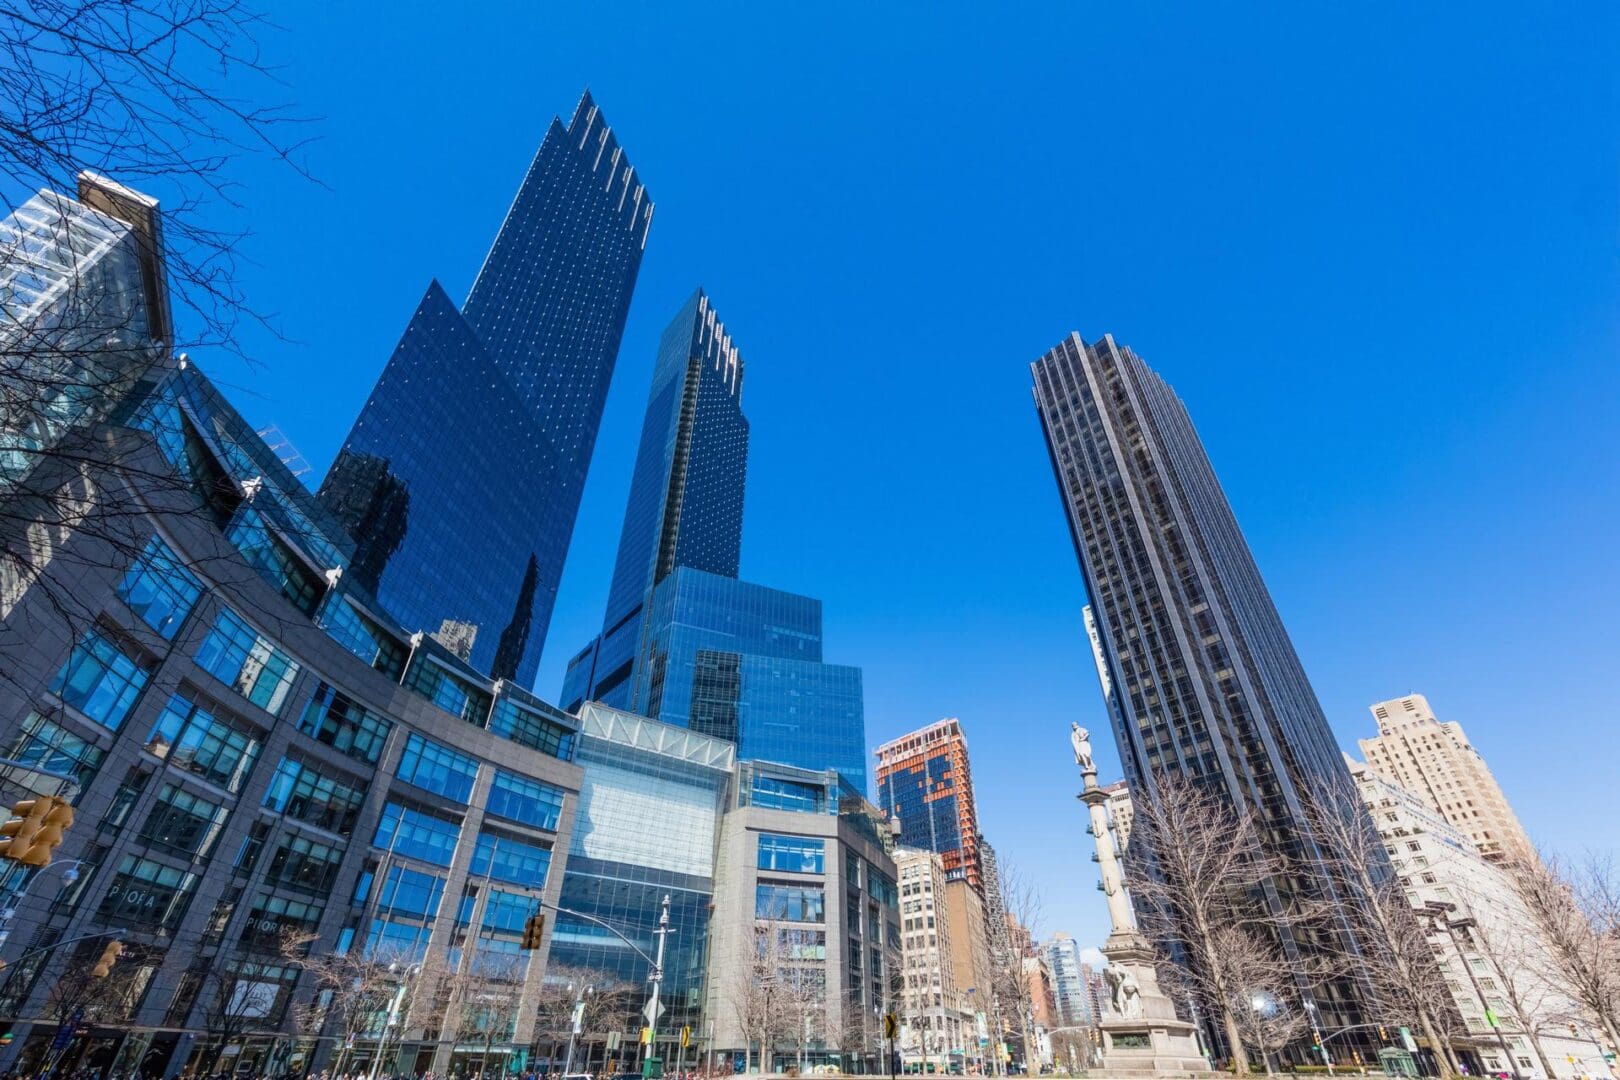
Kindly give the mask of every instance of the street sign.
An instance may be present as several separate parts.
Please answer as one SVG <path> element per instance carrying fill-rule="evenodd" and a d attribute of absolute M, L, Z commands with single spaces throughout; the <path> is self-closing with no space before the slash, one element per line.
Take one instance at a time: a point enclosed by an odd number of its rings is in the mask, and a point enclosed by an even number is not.
<path fill-rule="evenodd" d="M 680 1037 L 680 1045 L 683 1049 L 690 1046 L 691 1032 L 691 1027 L 688 1025 L 682 1027 Z"/>
<path fill-rule="evenodd" d="M 585 1002 L 582 1000 L 578 1000 L 575 1005 L 572 1017 L 572 1032 L 577 1035 L 582 1033 L 584 1015 L 585 1011 Z"/>
<path fill-rule="evenodd" d="M 885 1013 L 883 1019 L 883 1025 L 884 1037 L 891 1040 L 895 1039 L 898 1034 L 898 1023 L 896 1015 L 892 1013 Z"/>
<path fill-rule="evenodd" d="M 609 1033 L 607 1039 L 607 1050 L 616 1050 L 620 1048 L 622 1040 L 621 1032 L 615 1031 Z"/>
<path fill-rule="evenodd" d="M 650 998 L 641 1013 L 647 1027 L 655 1026 L 658 1020 L 666 1010 L 663 1004 Z M 656 1005 L 656 1013 L 654 1010 Z"/>

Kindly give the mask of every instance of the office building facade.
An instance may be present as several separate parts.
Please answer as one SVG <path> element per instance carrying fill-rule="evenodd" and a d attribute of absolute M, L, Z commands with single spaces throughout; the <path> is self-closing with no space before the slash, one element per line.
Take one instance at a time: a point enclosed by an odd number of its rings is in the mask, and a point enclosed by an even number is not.
<path fill-rule="evenodd" d="M 1299 892 L 1331 898 L 1331 884 L 1308 869 L 1317 851 L 1305 809 L 1308 794 L 1325 789 L 1349 790 L 1349 779 L 1324 716 L 1186 411 L 1167 384 L 1130 351 L 1107 337 L 1090 346 L 1073 334 L 1032 365 L 1034 397 L 1093 615 L 1108 712 L 1130 789 L 1139 798 L 1153 798 L 1156 776 L 1165 771 L 1191 777 L 1255 813 L 1261 836 L 1305 871 L 1270 883 L 1281 896 Z M 1338 983 L 1300 989 L 1322 1011 L 1324 1028 L 1364 1023 L 1350 985 Z M 1288 937 L 1283 944 L 1302 958 L 1314 945 Z"/>
<path fill-rule="evenodd" d="M 1480 850 L 1471 830 L 1452 823 L 1446 814 L 1432 805 L 1428 794 L 1408 790 L 1368 763 L 1350 761 L 1350 770 L 1409 901 L 1420 910 L 1429 904 L 1450 905 L 1451 931 L 1438 930 L 1429 937 L 1457 1013 L 1447 1025 L 1464 1029 L 1452 1037 L 1473 1072 L 1483 1075 L 1539 1075 L 1555 1080 L 1604 1075 L 1604 1040 L 1576 1003 L 1560 973 L 1560 965 L 1526 909 L 1510 875 Z"/>
<path fill-rule="evenodd" d="M 1424 798 L 1432 808 L 1469 837 L 1482 855 L 1497 862 L 1532 850 L 1531 843 L 1489 767 L 1456 721 L 1440 722 L 1422 694 L 1413 694 L 1370 706 L 1380 732 L 1375 738 L 1358 740 L 1368 765 L 1401 787 Z"/>
<path fill-rule="evenodd" d="M 300 956 L 350 954 L 395 964 L 412 1002 L 385 1046 L 364 1030 L 342 1052 L 347 1067 L 411 1071 L 467 1069 L 467 1057 L 430 1003 L 447 987 L 530 1002 L 544 975 L 544 953 L 520 949 L 524 920 L 557 897 L 581 782 L 575 720 L 512 685 L 489 680 L 428 639 L 415 641 L 364 595 L 343 586 L 353 550 L 345 533 L 191 362 L 153 363 L 105 421 L 82 433 L 96 502 L 112 507 L 125 534 L 73 529 L 11 599 L 0 635 L 0 753 L 15 763 L 0 770 L 0 797 L 60 792 L 77 811 L 51 869 L 25 881 L 15 875 L 2 952 L 8 966 L 0 1007 L 16 1040 L 0 1051 L 0 1067 L 37 1068 L 63 1030 L 56 988 L 86 971 L 117 930 L 125 952 L 86 996 L 69 1067 L 171 1075 L 229 1058 L 240 1069 L 282 1073 L 331 1064 L 342 1039 L 302 1013 L 318 990 Z M 521 1066 L 535 1018 L 529 1005 L 508 1013 L 491 1036 L 496 1058 Z"/>
<path fill-rule="evenodd" d="M 356 580 L 410 628 L 430 633 L 482 671 L 529 686 L 538 665 L 652 216 L 652 202 L 588 92 L 567 126 L 553 120 L 464 304 L 458 309 L 437 282 L 431 283 L 322 485 L 321 497 L 349 530 L 359 548 L 353 570 Z"/>
<path fill-rule="evenodd" d="M 948 913 L 947 883 L 941 855 L 930 850 L 901 847 L 894 854 L 900 885 L 900 918 L 902 966 L 901 1017 L 905 1028 L 900 1045 L 905 1066 L 920 1072 L 963 1073 L 971 1063 L 981 1060 L 969 987 L 959 975 L 954 961 L 960 950 L 952 939 L 953 924 Z M 960 974 L 972 977 L 971 970 Z"/>
<path fill-rule="evenodd" d="M 898 1008 L 901 968 L 899 895 L 890 839 L 880 814 L 834 770 L 808 770 L 773 762 L 742 762 L 720 832 L 707 1013 L 715 1054 L 740 1073 L 749 1059 L 763 1072 L 831 1066 L 844 1073 L 886 1072 L 881 1017 Z"/>
<path fill-rule="evenodd" d="M 1092 1012 L 1087 980 L 1088 966 L 1082 961 L 1080 945 L 1069 935 L 1061 932 L 1054 935 L 1040 947 L 1051 975 L 1057 1018 L 1056 1026 L 1076 1027 L 1094 1024 L 1098 1017 Z"/>
<path fill-rule="evenodd" d="M 583 768 L 580 810 L 573 830 L 549 960 L 558 971 L 591 981 L 599 994 L 617 987 L 640 1008 L 658 945 L 656 932 L 664 898 L 668 896 L 671 933 L 664 943 L 663 1015 L 655 1051 L 673 1062 L 683 1026 L 702 1032 L 711 916 L 716 890 L 716 842 L 736 771 L 735 746 L 594 703 L 581 708 L 578 762 Z M 602 1041 L 608 1031 L 590 1031 L 576 1061 L 582 1067 L 609 1057 Z"/>
<path fill-rule="evenodd" d="M 959 720 L 950 717 L 884 744 L 876 750 L 878 803 L 899 825 L 901 843 L 941 854 L 947 880 L 964 879 L 978 889 L 984 888 L 975 802 L 966 741 Z"/>

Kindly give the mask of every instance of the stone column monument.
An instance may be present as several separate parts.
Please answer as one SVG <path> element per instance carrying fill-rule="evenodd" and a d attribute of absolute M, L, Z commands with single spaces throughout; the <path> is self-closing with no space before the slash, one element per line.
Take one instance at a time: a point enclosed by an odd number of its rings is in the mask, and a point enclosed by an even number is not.
<path fill-rule="evenodd" d="M 1102 1034 L 1104 1071 L 1111 1077 L 1163 1077 L 1207 1073 L 1211 1069 L 1198 1047 L 1194 1025 L 1179 1018 L 1170 999 L 1160 990 L 1154 964 L 1155 950 L 1138 929 L 1108 825 L 1106 805 L 1109 796 L 1099 786 L 1088 731 L 1073 722 L 1070 737 L 1075 759 L 1082 773 L 1083 786 L 1078 798 L 1086 804 L 1101 877 L 1099 888 L 1105 894 L 1112 930 L 1101 950 L 1110 964 L 1103 974 L 1110 991 L 1099 1025 Z"/>

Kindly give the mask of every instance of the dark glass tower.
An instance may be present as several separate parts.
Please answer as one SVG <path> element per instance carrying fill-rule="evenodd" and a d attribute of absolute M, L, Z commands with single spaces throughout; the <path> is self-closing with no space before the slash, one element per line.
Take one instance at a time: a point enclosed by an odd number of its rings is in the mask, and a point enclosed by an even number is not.
<path fill-rule="evenodd" d="M 1035 399 L 1092 609 L 1105 700 L 1133 796 L 1152 799 L 1155 773 L 1176 772 L 1200 779 L 1256 812 L 1263 840 L 1294 860 L 1301 877 L 1273 882 L 1277 894 L 1331 895 L 1328 881 L 1308 871 L 1317 849 L 1302 802 L 1311 792 L 1351 782 L 1329 727 L 1186 411 L 1169 386 L 1135 355 L 1108 337 L 1089 347 L 1075 334 L 1032 365 Z M 1348 987 L 1330 987 L 1316 998 L 1327 1028 L 1362 1022 Z M 1301 953 L 1313 947 L 1307 940 L 1284 942 Z"/>
<path fill-rule="evenodd" d="M 588 698 L 619 707 L 630 707 L 630 679 L 643 636 L 647 604 L 655 587 L 679 565 L 735 579 L 739 566 L 750 425 L 740 409 L 743 361 L 703 291 L 697 290 L 665 330 L 659 347 L 601 635 L 570 663 L 564 687 L 565 700 Z"/>
<path fill-rule="evenodd" d="M 406 625 L 428 631 L 494 676 L 532 683 L 543 646 L 654 206 L 588 92 L 567 127 L 553 120 L 461 310 L 434 284 L 418 308 L 322 486 L 321 496 L 355 536 L 360 552 L 351 571 Z"/>
<path fill-rule="evenodd" d="M 741 411 L 742 359 L 703 291 L 698 289 L 671 322 L 660 341 L 602 632 L 569 662 L 560 699 L 571 712 L 591 700 L 734 742 L 743 756 L 819 770 L 834 768 L 864 791 L 866 768 L 861 670 L 823 663 L 820 601 L 738 580 L 750 424 Z"/>

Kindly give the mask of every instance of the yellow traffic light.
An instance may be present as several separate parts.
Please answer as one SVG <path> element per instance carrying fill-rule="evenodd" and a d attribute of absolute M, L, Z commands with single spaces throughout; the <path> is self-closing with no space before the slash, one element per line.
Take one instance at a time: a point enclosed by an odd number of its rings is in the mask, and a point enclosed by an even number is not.
<path fill-rule="evenodd" d="M 74 822 L 74 810 L 68 800 L 59 796 L 43 796 L 18 802 L 12 807 L 12 818 L 0 825 L 0 857 L 29 866 L 46 866 L 52 860 L 55 850 L 63 841 L 65 832 Z"/>
<path fill-rule="evenodd" d="M 54 797 L 21 800 L 12 807 L 12 818 L 0 825 L 0 858 L 24 862 L 31 853 L 47 816 L 54 807 Z M 41 865 L 30 861 L 29 865 Z"/>
<path fill-rule="evenodd" d="M 49 805 L 41 827 L 37 832 L 32 846 L 19 857 L 24 864 L 34 866 L 46 866 L 53 860 L 56 849 L 62 844 L 67 830 L 74 822 L 74 811 L 72 806 L 64 797 L 50 796 L 45 800 Z"/>
<path fill-rule="evenodd" d="M 112 941 L 106 945 L 100 957 L 90 973 L 92 978 L 104 978 L 109 975 L 114 965 L 122 954 L 124 947 L 120 941 Z"/>
<path fill-rule="evenodd" d="M 531 951 L 540 949 L 543 943 L 544 927 L 544 914 L 537 913 L 528 917 L 524 926 L 520 949 Z"/>

